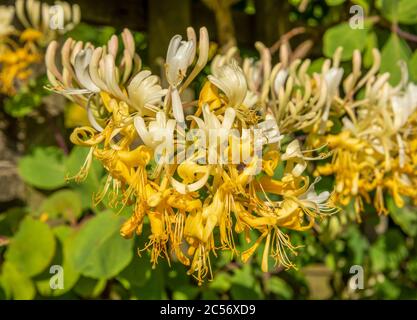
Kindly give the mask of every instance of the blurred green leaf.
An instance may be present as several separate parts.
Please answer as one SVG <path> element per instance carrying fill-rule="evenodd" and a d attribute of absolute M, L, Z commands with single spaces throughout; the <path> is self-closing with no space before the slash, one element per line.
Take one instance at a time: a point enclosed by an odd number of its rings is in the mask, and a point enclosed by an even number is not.
<path fill-rule="evenodd" d="M 70 257 L 71 247 L 73 245 L 74 231 L 71 227 L 63 225 L 54 229 L 55 234 L 59 240 L 60 246 L 59 254 L 56 255 L 52 264 L 62 266 L 63 270 L 63 288 L 51 289 L 50 283 L 51 277 L 55 274 L 51 274 L 48 268 L 41 280 L 36 281 L 36 286 L 41 295 L 46 296 L 60 296 L 66 293 L 74 287 L 80 276 L 78 272 L 74 268 L 72 261 Z"/>
<path fill-rule="evenodd" d="M 347 244 L 350 250 L 352 251 L 353 255 L 352 263 L 358 265 L 362 265 L 363 263 L 364 257 L 369 247 L 369 243 L 366 238 L 359 230 L 357 226 L 350 226 L 348 229 L 346 234 L 347 238 Z"/>
<path fill-rule="evenodd" d="M 100 214 L 92 218 L 83 225 L 75 236 L 72 254 L 72 258 L 74 263 L 75 269 L 85 276 L 99 279 L 103 278 L 107 279 L 115 276 L 129 264 L 133 256 L 132 250 L 133 240 L 123 239 L 120 235 L 119 230 L 123 219 L 108 211 Z"/>
<path fill-rule="evenodd" d="M 89 170 L 88 174 L 85 180 L 79 183 L 77 183 L 71 179 L 70 184 L 71 188 L 78 192 L 81 198 L 82 206 L 83 209 L 89 208 L 93 208 L 93 194 L 98 193 L 102 185 L 101 181 L 104 171 L 102 166 L 98 160 L 94 159 L 93 160 Z M 80 170 L 83 165 L 90 150 L 90 148 L 75 146 L 72 150 L 66 162 L 66 175 L 69 177 L 74 177 Z"/>
<path fill-rule="evenodd" d="M 152 300 L 159 299 L 157 300 L 163 299 L 167 299 L 167 295 L 164 286 L 164 270 L 163 265 L 159 264 L 150 274 L 149 280 L 142 286 L 132 286 L 131 291 L 133 298 L 139 299 Z"/>
<path fill-rule="evenodd" d="M 385 278 L 386 279 L 382 282 L 377 284 L 376 287 L 377 294 L 378 294 L 380 298 L 389 299 L 398 299 L 398 298 L 401 293 L 401 289 L 398 284 Z"/>
<path fill-rule="evenodd" d="M 343 47 L 342 58 L 341 56 L 342 61 L 350 60 L 352 58 L 353 52 L 356 49 L 362 51 L 365 47 L 368 30 L 366 28 L 362 29 L 352 29 L 348 23 L 342 23 L 326 30 L 323 39 L 323 51 L 326 57 L 331 58 L 338 47 Z"/>
<path fill-rule="evenodd" d="M 68 221 L 75 223 L 80 216 L 82 212 L 81 200 L 79 194 L 73 191 L 68 189 L 63 189 L 65 190 L 60 190 L 54 193 L 45 200 L 42 204 L 40 209 L 40 213 L 47 213 L 48 217 L 53 219 L 62 216 Z"/>
<path fill-rule="evenodd" d="M 112 35 L 116 33 L 116 29 L 114 27 L 110 26 L 90 27 L 92 26 L 84 23 L 79 23 L 74 29 L 67 33 L 67 37 L 71 37 L 75 40 L 80 41 L 89 42 L 97 46 L 105 45 Z"/>
<path fill-rule="evenodd" d="M 124 269 L 120 272 L 117 278 L 123 285 L 126 289 L 130 289 L 132 285 L 133 286 L 142 286 L 150 279 L 152 271 L 150 261 L 145 257 L 141 257 L 134 255 L 129 265 Z"/>
<path fill-rule="evenodd" d="M 400 226 L 403 231 L 410 236 L 414 237 L 417 236 L 417 220 L 416 207 L 407 204 L 402 208 L 396 207 L 395 203 L 392 197 L 387 197 L 387 206 L 391 216 L 395 223 Z"/>
<path fill-rule="evenodd" d="M 27 214 L 27 210 L 25 208 L 19 207 L 13 207 L 4 212 L 3 211 L 0 215 L 0 235 L 9 237 L 11 236 L 17 231 L 21 221 L 25 216 Z"/>
<path fill-rule="evenodd" d="M 409 66 L 410 76 L 412 81 L 417 82 L 417 50 L 415 50 L 409 62 Z"/>
<path fill-rule="evenodd" d="M 417 0 L 382 0 L 382 7 L 381 12 L 384 17 L 393 22 L 397 22 L 403 24 L 413 24 L 417 23 Z"/>
<path fill-rule="evenodd" d="M 325 58 L 319 58 L 315 60 L 313 60 L 308 69 L 308 74 L 312 75 L 312 74 L 316 73 L 320 73 L 322 68 L 322 66 L 325 60 Z"/>
<path fill-rule="evenodd" d="M 183 285 L 176 288 L 173 293 L 173 299 L 178 300 L 190 300 L 195 299 L 199 292 L 199 288 L 195 286 L 191 285 Z"/>
<path fill-rule="evenodd" d="M 209 287 L 212 291 L 213 290 L 221 292 L 225 292 L 229 290 L 231 286 L 231 282 L 232 278 L 231 275 L 225 272 L 218 272 L 220 273 L 216 274 L 212 282 L 210 282 Z"/>
<path fill-rule="evenodd" d="M 41 189 L 50 190 L 65 186 L 65 167 L 63 163 L 63 154 L 61 150 L 55 147 L 41 148 L 37 147 L 32 154 L 22 157 L 18 164 L 19 173 L 23 180 L 29 184 Z"/>
<path fill-rule="evenodd" d="M 407 264 L 406 271 L 407 269 L 407 275 L 412 281 L 417 282 L 417 258 L 412 258 Z"/>
<path fill-rule="evenodd" d="M 378 48 L 378 41 L 376 33 L 372 31 L 368 33 L 366 41 L 365 51 L 364 53 L 363 60 L 364 66 L 369 69 L 372 65 L 374 61 L 373 55 L 372 53 L 374 48 Z"/>
<path fill-rule="evenodd" d="M 2 265 L 1 284 L 6 294 L 6 298 L 10 299 L 12 298 L 18 300 L 29 300 L 35 298 L 36 291 L 33 283 L 30 278 L 21 272 L 20 272 L 18 267 L 12 263 L 7 261 Z"/>
<path fill-rule="evenodd" d="M 336 6 L 344 3 L 346 1 L 344 0 L 325 0 L 327 5 L 332 6 Z"/>
<path fill-rule="evenodd" d="M 50 93 L 43 88 L 47 83 L 46 75 L 38 78 L 30 80 L 27 86 L 22 87 L 16 94 L 4 100 L 4 110 L 10 115 L 14 117 L 22 117 L 30 113 L 34 109 L 40 106 L 42 102 L 43 97 L 48 95 Z"/>
<path fill-rule="evenodd" d="M 391 34 L 390 38 L 388 40 L 385 44 L 382 50 L 381 57 L 381 64 L 380 73 L 389 72 L 390 74 L 389 82 L 393 85 L 398 84 L 401 78 L 401 71 L 399 63 L 400 60 L 404 61 L 408 66 L 411 51 L 408 45 L 404 40 L 400 38 L 395 34 Z"/>
<path fill-rule="evenodd" d="M 219 298 L 214 292 L 210 291 L 204 291 L 202 294 L 202 298 L 200 299 L 205 300 L 219 300 Z"/>
<path fill-rule="evenodd" d="M 375 272 L 380 272 L 388 270 L 397 270 L 400 264 L 408 255 L 408 251 L 405 245 L 404 238 L 399 231 L 394 229 L 389 229 L 387 233 L 379 237 L 377 241 L 374 243 L 370 249 L 370 258 L 372 262 L 372 270 Z"/>
<path fill-rule="evenodd" d="M 231 291 L 231 295 L 233 299 L 240 299 L 244 300 L 251 299 L 262 299 L 263 297 L 259 282 L 255 278 L 252 272 L 251 264 L 244 264 L 241 268 L 235 269 L 231 280 L 232 284 Z"/>
<path fill-rule="evenodd" d="M 293 296 L 293 291 L 291 287 L 282 279 L 276 276 L 270 278 L 265 282 L 267 291 L 271 292 L 281 298 L 286 299 L 291 299 Z"/>
<path fill-rule="evenodd" d="M 55 252 L 55 239 L 53 234 L 48 225 L 44 223 L 27 216 L 22 222 L 18 231 L 12 239 L 5 256 L 6 260 L 18 268 L 20 272 L 21 272 L 28 276 L 33 276 L 43 271 L 50 264 Z"/>
<path fill-rule="evenodd" d="M 356 4 L 360 6 L 364 9 L 366 15 L 368 14 L 370 7 L 370 0 L 352 0 L 350 1 L 354 4 Z"/>
<path fill-rule="evenodd" d="M 98 280 L 86 277 L 80 277 L 80 278 L 74 287 L 74 291 L 79 295 L 84 298 L 96 298 L 102 293 L 106 286 L 107 282 L 105 279 Z"/>

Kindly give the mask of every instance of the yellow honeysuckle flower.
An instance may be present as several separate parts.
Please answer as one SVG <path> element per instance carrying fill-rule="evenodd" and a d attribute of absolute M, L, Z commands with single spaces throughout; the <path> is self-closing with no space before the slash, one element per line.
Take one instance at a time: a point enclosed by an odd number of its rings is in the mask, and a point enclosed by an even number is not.
<path fill-rule="evenodd" d="M 20 41 L 25 42 L 34 42 L 38 40 L 42 37 L 42 32 L 39 31 L 31 28 L 30 28 L 23 31 L 20 36 Z"/>
<path fill-rule="evenodd" d="M 48 74 L 53 90 L 85 107 L 90 124 L 75 128 L 70 138 L 72 143 L 90 148 L 86 161 L 76 179 L 84 179 L 93 158 L 99 160 L 108 174 L 105 184 L 94 200 L 98 202 L 109 196 L 109 206 L 132 206 L 132 212 L 120 229 L 121 237 L 130 238 L 135 235 L 147 238 L 147 242 L 138 252 L 148 251 L 154 267 L 161 257 L 169 262 L 174 258 L 186 266 L 189 274 L 194 276 L 199 284 L 212 275 L 211 257 L 219 250 L 228 251 L 245 262 L 258 250 L 260 243 L 265 243 L 261 269 L 267 272 L 269 255 L 286 268 L 294 267 L 289 254 L 296 254 L 296 250 L 284 230 L 305 231 L 311 228 L 318 220 L 336 212 L 330 192 L 316 193 L 314 189 L 317 180 L 312 183 L 305 173 L 310 161 L 325 158 L 324 153 L 316 157 L 311 155 L 315 150 L 303 151 L 301 142 L 293 138 L 282 146 L 284 139 L 280 129 L 281 122 L 288 131 L 303 128 L 301 122 L 318 123 L 321 115 L 320 109 L 327 101 L 310 87 L 307 100 L 301 100 L 290 109 L 298 115 L 294 123 L 276 108 L 276 102 L 270 94 L 270 78 L 274 75 L 266 47 L 258 43 L 257 47 L 262 54 L 262 63 L 246 62 L 245 72 L 232 57 L 237 52 L 234 48 L 223 56 L 217 56 L 212 63 L 212 71 L 199 94 L 198 101 L 183 101 L 181 94 L 207 63 L 209 47 L 207 29 L 201 28 L 198 42 L 194 29 L 188 28 L 186 42 L 178 36 L 173 37 L 168 50 L 165 68 L 169 87 L 164 88 L 163 82 L 149 71 L 141 70 L 140 58 L 134 53 L 131 34 L 127 29 L 123 33 L 123 44 L 128 55 L 123 57 L 130 66 L 127 70 L 124 64 L 118 64 L 118 40 L 114 35 L 102 49 L 68 39 L 61 49 L 62 68 L 58 69 L 55 59 L 58 44 L 52 41 L 45 56 Z M 296 79 L 310 84 L 310 80 L 305 73 L 306 63 L 297 74 L 295 65 L 280 75 L 281 85 L 274 84 L 282 96 L 284 82 L 294 83 Z M 248 250 L 239 253 L 236 235 L 242 233 L 251 245 Z M 305 109 L 305 103 L 312 95 L 316 100 L 312 103 L 314 111 Z M 195 57 L 199 45 L 198 57 L 193 69 L 187 76 L 187 70 Z M 327 92 L 322 88 L 324 75 L 316 83 L 322 94 Z M 249 236 L 251 230 L 257 233 L 257 239 L 253 243 Z M 278 177 L 276 168 L 283 167 L 282 176 Z M 150 229 L 144 234 L 144 223 L 149 223 Z M 185 117 L 184 106 L 190 107 L 190 113 Z M 265 71 L 259 79 L 255 74 L 261 69 Z M 260 79 L 266 83 L 256 83 Z"/>

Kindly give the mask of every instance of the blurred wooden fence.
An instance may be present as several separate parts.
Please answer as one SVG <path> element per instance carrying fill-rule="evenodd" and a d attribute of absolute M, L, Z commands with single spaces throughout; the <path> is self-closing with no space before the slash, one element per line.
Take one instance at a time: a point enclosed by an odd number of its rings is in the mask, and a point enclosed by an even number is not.
<path fill-rule="evenodd" d="M 287 30 L 286 26 L 288 21 L 288 0 L 250 0 L 255 9 L 253 14 L 248 14 L 241 8 L 246 6 L 248 0 L 94 0 L 65 0 L 70 3 L 78 3 L 81 8 L 83 22 L 98 25 L 109 25 L 120 28 L 127 27 L 133 30 L 147 32 L 149 39 L 149 61 L 155 61 L 155 57 L 164 56 L 170 39 L 175 34 L 185 35 L 186 27 L 191 25 L 197 29 L 202 26 L 207 26 L 211 39 L 220 43 L 226 41 L 227 25 L 229 19 L 231 23 L 237 43 L 244 46 L 252 46 L 256 40 L 262 41 L 267 45 L 271 45 Z M 226 10 L 212 10 L 214 6 L 219 6 Z M 55 0 L 42 0 L 51 3 Z M 206 4 L 211 4 L 211 8 Z M 225 29 L 220 32 L 220 28 Z"/>

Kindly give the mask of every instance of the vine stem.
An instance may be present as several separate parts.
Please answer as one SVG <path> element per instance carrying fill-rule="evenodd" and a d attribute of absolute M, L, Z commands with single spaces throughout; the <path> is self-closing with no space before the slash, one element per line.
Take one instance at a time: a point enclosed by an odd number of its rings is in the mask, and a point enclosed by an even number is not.
<path fill-rule="evenodd" d="M 396 33 L 399 36 L 409 41 L 416 42 L 417 44 L 417 35 L 415 35 L 406 31 L 402 30 L 396 23 L 393 23 L 391 28 L 392 32 Z"/>
<path fill-rule="evenodd" d="M 64 138 L 61 132 L 57 126 L 55 124 L 53 120 L 49 116 L 49 122 L 50 122 L 54 132 L 54 137 L 57 144 L 59 148 L 63 150 L 64 154 L 67 155 L 69 154 L 69 150 Z"/>

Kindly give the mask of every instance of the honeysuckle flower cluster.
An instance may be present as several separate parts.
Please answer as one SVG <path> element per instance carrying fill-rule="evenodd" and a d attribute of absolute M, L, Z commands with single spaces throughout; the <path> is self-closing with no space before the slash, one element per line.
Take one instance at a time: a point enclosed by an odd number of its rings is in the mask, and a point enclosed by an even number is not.
<path fill-rule="evenodd" d="M 43 59 L 44 47 L 53 39 L 71 29 L 80 22 L 80 12 L 78 4 L 70 6 L 68 3 L 57 1 L 54 8 L 47 4 L 34 0 L 16 0 L 15 6 L 0 6 L 0 93 L 7 95 L 14 95 L 18 89 L 28 81 L 36 72 L 36 68 L 41 70 L 41 63 Z M 25 30 L 19 30 L 14 27 L 12 23 L 15 16 L 23 26 Z M 62 19 L 62 30 L 58 23 L 55 30 L 52 19 Z M 62 11 L 60 15 L 58 8 Z"/>
<path fill-rule="evenodd" d="M 136 235 L 146 238 L 145 250 L 149 251 L 151 262 L 155 265 L 159 258 L 178 261 L 185 265 L 201 284 L 206 276 L 212 277 L 210 258 L 215 257 L 218 250 L 225 250 L 245 262 L 262 247 L 262 270 L 267 272 L 269 256 L 286 268 L 294 267 L 290 257 L 297 252 L 289 237 L 287 230 L 304 231 L 310 229 L 318 219 L 338 211 L 332 201 L 331 190 L 319 193 L 314 190 L 319 177 L 312 181 L 306 173 L 308 162 L 328 156 L 324 152 L 313 158 L 311 150 L 303 150 L 302 140 L 295 138 L 294 132 L 319 125 L 327 119 L 330 107 L 328 101 L 337 95 L 333 78 L 341 78 L 335 62 L 334 71 L 312 77 L 307 74 L 308 63 L 297 61 L 281 63 L 273 67 L 268 49 L 261 43 L 255 44 L 261 54 L 261 60 L 239 59 L 236 48 L 231 49 L 224 55 L 218 55 L 211 61 L 211 71 L 194 101 L 185 101 L 183 93 L 208 63 L 209 53 L 209 38 L 206 28 L 201 28 L 198 37 L 193 28 L 188 28 L 186 40 L 178 35 L 173 37 L 168 48 L 165 63 L 167 87 L 162 86 L 160 78 L 142 67 L 141 58 L 135 53 L 134 38 L 126 28 L 119 37 L 113 36 L 104 47 L 95 47 L 89 43 L 78 42 L 69 38 L 60 49 L 60 64 L 57 63 L 58 42 L 54 41 L 50 43 L 45 57 L 50 88 L 86 108 L 90 125 L 76 128 L 70 138 L 74 144 L 87 147 L 90 151 L 83 167 L 75 179 L 83 180 L 94 157 L 100 161 L 108 173 L 105 184 L 94 200 L 99 202 L 106 198 L 110 205 L 132 206 L 131 215 L 121 227 L 121 235 L 127 239 Z M 236 243 L 238 234 L 243 234 L 250 247 L 244 251 L 238 251 Z"/>
<path fill-rule="evenodd" d="M 332 176 L 334 180 L 334 202 L 342 207 L 352 204 L 359 222 L 366 203 L 372 205 L 379 214 L 388 214 L 384 198 L 387 194 L 392 196 L 397 207 L 402 207 L 408 202 L 417 203 L 416 181 L 416 133 L 417 85 L 409 82 L 407 67 L 399 62 L 399 67 L 402 71 L 402 79 L 398 85 L 393 86 L 389 83 L 390 73 L 379 73 L 381 57 L 377 49 L 372 50 L 373 63 L 365 73 L 362 69 L 362 58 L 359 51 L 353 51 L 352 72 L 346 75 L 340 65 L 342 48 L 337 49 L 332 59 L 325 60 L 320 71 L 310 75 L 306 72 L 311 61 L 288 61 L 284 47 L 281 55 L 282 61 L 271 70 L 271 58 L 267 49 L 257 44 L 261 59 L 254 63 L 247 58 L 243 63 L 246 76 L 251 87 L 258 88 L 258 96 L 273 110 L 281 132 L 295 133 L 300 138 L 305 139 L 305 148 L 313 153 L 326 149 L 330 151 L 331 159 L 315 168 L 314 176 Z M 267 81 L 259 80 L 269 75 L 270 95 L 268 98 Z M 237 49 L 231 49 L 230 54 L 234 55 Z M 341 122 L 341 128 L 337 128 L 337 122 Z M 228 59 L 228 54 L 222 59 Z"/>
<path fill-rule="evenodd" d="M 417 86 L 409 81 L 407 67 L 402 63 L 402 79 L 398 85 L 393 86 L 388 82 L 390 73 L 378 73 L 380 62 L 380 53 L 375 49 L 374 54 L 374 64 L 364 76 L 360 75 L 361 61 L 359 52 L 354 52 L 353 63 L 353 72 L 346 79 L 343 84 L 345 94 L 331 102 L 338 108 L 342 107 L 344 112 L 341 118 L 342 128 L 338 134 L 326 134 L 323 139 L 334 152 L 331 162 L 320 166 L 316 170 L 316 175 L 333 175 L 335 182 L 335 197 L 338 203 L 345 206 L 352 202 L 359 222 L 361 218 L 360 213 L 364 211 L 364 203 L 372 204 L 378 213 L 387 214 L 384 196 L 388 194 L 392 196 L 396 206 L 402 208 L 408 200 L 417 203 L 417 192 L 415 187 L 417 183 L 416 170 L 416 132 Z"/>

